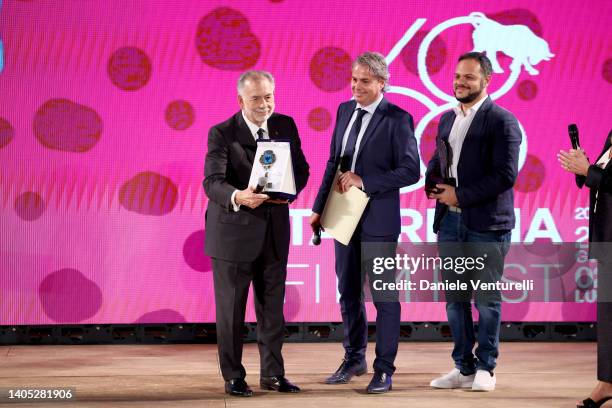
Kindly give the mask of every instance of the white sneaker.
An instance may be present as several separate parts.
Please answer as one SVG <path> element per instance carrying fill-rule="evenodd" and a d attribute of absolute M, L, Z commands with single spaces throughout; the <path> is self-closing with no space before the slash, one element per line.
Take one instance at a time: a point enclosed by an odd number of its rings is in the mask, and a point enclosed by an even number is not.
<path fill-rule="evenodd" d="M 466 376 L 462 375 L 458 369 L 455 368 L 447 374 L 442 376 L 435 379 L 430 382 L 430 386 L 434 388 L 446 389 L 463 388 L 471 388 L 474 381 L 475 375 L 470 375 Z"/>
<path fill-rule="evenodd" d="M 496 378 L 495 374 L 491 375 L 488 371 L 484 370 L 478 370 L 473 381 L 472 387 L 472 391 L 494 391 L 496 383 Z"/>

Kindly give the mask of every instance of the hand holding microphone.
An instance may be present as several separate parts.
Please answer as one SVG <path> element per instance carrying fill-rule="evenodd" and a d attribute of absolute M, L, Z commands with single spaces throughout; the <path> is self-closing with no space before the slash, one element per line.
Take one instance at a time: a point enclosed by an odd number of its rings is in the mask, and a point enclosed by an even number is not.
<path fill-rule="evenodd" d="M 561 150 L 557 155 L 557 157 L 563 169 L 577 175 L 586 176 L 590 165 L 589 161 L 584 151 L 580 147 L 578 127 L 574 124 L 570 124 L 568 127 L 568 133 L 573 149 L 568 151 Z"/>
<path fill-rule="evenodd" d="M 321 241 L 321 232 L 323 229 L 320 222 L 320 218 L 321 218 L 320 214 L 314 213 L 313 212 L 310 218 L 310 224 L 313 231 L 314 235 L 312 239 L 312 242 L 314 246 L 320 245 Z"/>

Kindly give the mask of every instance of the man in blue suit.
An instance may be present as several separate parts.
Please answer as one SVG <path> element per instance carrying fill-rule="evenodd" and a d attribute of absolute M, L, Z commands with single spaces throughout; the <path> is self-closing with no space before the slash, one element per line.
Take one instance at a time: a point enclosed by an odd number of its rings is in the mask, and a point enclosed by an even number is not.
<path fill-rule="evenodd" d="M 513 188 L 518 172 L 518 162 L 521 133 L 517 120 L 512 113 L 496 105 L 487 94 L 487 87 L 491 79 L 492 68 L 489 59 L 483 53 L 471 52 L 460 56 L 455 72 L 453 86 L 459 105 L 441 116 L 437 138 L 438 149 L 429 163 L 426 174 L 426 190 L 428 197 L 437 200 L 433 231 L 438 234 L 439 256 L 486 256 L 486 264 L 482 271 L 472 271 L 460 274 L 450 270 L 442 270 L 444 281 L 472 281 L 495 282 L 501 280 L 505 257 L 509 248 L 511 232 L 515 225 Z M 501 296 L 499 291 L 474 292 L 470 290 L 459 293 L 446 292 L 447 315 L 454 341 L 452 356 L 456 366 L 451 372 L 432 381 L 430 385 L 435 388 L 470 388 L 476 391 L 491 391 L 495 388 L 496 378 L 493 372 L 498 354 L 501 313 Z M 478 331 L 478 347 L 473 351 L 476 341 L 472 319 L 471 300 L 473 295 L 479 312 Z M 439 181 L 447 178 L 447 183 Z"/>
<path fill-rule="evenodd" d="M 400 233 L 400 211 L 399 188 L 418 182 L 420 174 L 419 159 L 411 114 L 385 100 L 383 93 L 388 83 L 389 73 L 384 57 L 378 53 L 366 52 L 353 61 L 351 89 L 354 99 L 339 106 L 327 164 L 322 183 L 315 201 L 310 222 L 313 229 L 320 228 L 320 218 L 332 187 L 343 193 L 354 187 L 361 189 L 371 198 L 348 246 L 335 241 L 336 270 L 344 330 L 344 341 L 345 355 L 339 369 L 325 381 L 329 384 L 341 384 L 349 382 L 353 376 L 365 374 L 367 370 L 365 355 L 367 343 L 367 320 L 362 291 L 363 279 L 361 260 L 362 243 L 375 242 L 389 243 L 387 247 L 395 247 Z M 376 326 L 376 359 L 374 363 L 374 375 L 366 390 L 370 393 L 383 393 L 391 390 L 391 377 L 395 370 L 394 362 L 398 347 L 401 309 L 397 297 L 374 302 L 377 311 Z M 341 173 L 336 186 L 332 185 L 338 167 Z"/>

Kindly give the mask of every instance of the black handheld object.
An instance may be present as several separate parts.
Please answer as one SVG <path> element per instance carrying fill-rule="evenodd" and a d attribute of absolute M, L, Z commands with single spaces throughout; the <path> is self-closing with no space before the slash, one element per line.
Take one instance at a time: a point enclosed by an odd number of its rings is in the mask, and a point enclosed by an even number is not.
<path fill-rule="evenodd" d="M 569 125 L 568 126 L 568 132 L 573 149 L 579 149 L 580 147 L 579 136 L 579 132 L 576 124 L 571 124 Z"/>
<path fill-rule="evenodd" d="M 320 245 L 321 241 L 321 228 L 319 227 L 315 227 L 314 231 L 314 235 L 312 239 L 312 242 L 314 246 Z"/>
<path fill-rule="evenodd" d="M 267 181 L 265 177 L 261 177 L 258 179 L 258 183 L 254 190 L 254 193 L 258 194 L 262 193 L 263 190 L 266 185 Z"/>

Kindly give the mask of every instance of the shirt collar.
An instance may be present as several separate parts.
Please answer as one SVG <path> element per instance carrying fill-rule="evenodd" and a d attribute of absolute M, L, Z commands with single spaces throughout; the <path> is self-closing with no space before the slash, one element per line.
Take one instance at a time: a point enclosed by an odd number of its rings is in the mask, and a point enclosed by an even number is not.
<path fill-rule="evenodd" d="M 377 99 L 371 104 L 366 106 L 363 106 L 357 102 L 356 109 L 359 108 L 366 110 L 370 115 L 373 115 L 376 110 L 378 106 L 381 102 L 383 98 L 383 94 L 381 93 Z"/>
<path fill-rule="evenodd" d="M 471 107 L 468 110 L 464 116 L 461 108 L 461 104 L 459 104 L 452 109 L 454 110 L 456 115 L 460 115 L 460 114 L 465 117 L 470 116 L 476 113 L 488 97 L 489 96 L 484 96 L 481 100 Z"/>
<path fill-rule="evenodd" d="M 244 112 L 245 111 L 241 111 L 243 118 L 245 121 L 253 137 L 256 139 L 258 138 L 257 132 L 259 128 L 263 129 L 265 133 L 263 134 L 269 137 L 268 127 L 267 124 L 267 120 L 263 122 L 262 126 L 259 126 L 250 121 L 246 116 Z"/>

